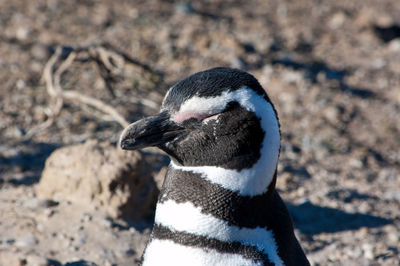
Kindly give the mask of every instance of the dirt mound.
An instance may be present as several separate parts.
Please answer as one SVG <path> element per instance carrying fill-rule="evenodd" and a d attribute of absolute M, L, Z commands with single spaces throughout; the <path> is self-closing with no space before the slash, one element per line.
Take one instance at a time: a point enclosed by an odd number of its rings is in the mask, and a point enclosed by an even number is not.
<path fill-rule="evenodd" d="M 87 204 L 88 208 L 100 208 L 113 218 L 121 218 L 129 220 L 139 220 L 148 218 L 152 214 L 155 204 L 158 191 L 149 170 L 149 166 L 145 163 L 140 153 L 123 151 L 110 144 L 92 140 L 82 144 L 63 147 L 53 152 L 47 160 L 39 183 L 36 187 L 37 196 L 43 198 L 50 198 L 56 200 L 65 200 L 82 204 Z"/>

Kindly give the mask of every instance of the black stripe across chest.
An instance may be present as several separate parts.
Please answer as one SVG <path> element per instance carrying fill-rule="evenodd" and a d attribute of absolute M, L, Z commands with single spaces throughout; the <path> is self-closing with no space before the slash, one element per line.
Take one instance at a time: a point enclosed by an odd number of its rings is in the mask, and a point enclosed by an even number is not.
<path fill-rule="evenodd" d="M 191 247 L 202 248 L 205 250 L 211 249 L 221 253 L 237 254 L 243 256 L 244 258 L 253 260 L 256 263 L 262 262 L 262 265 L 274 265 L 269 260 L 267 255 L 256 249 L 256 247 L 242 244 L 242 243 L 236 241 L 230 242 L 226 242 L 211 238 L 196 235 L 184 232 L 176 232 L 171 230 L 166 227 L 156 224 L 153 229 L 153 236 L 158 239 L 163 240 L 170 240 L 178 244 Z"/>
<path fill-rule="evenodd" d="M 161 192 L 159 201 L 162 203 L 166 200 L 171 199 L 178 203 L 191 202 L 197 207 L 201 207 L 203 214 L 209 214 L 215 217 L 226 221 L 231 225 L 250 228 L 261 227 L 266 227 L 268 224 L 270 193 L 267 192 L 261 195 L 253 196 L 254 197 L 240 195 L 237 193 L 224 188 L 220 185 L 214 184 L 203 178 L 199 174 L 175 169 L 171 167 L 168 170 L 166 178 Z"/>

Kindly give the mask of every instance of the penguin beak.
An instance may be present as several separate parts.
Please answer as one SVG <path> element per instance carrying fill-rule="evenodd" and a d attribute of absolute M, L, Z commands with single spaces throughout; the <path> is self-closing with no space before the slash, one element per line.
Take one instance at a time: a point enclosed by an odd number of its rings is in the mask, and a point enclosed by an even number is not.
<path fill-rule="evenodd" d="M 123 131 L 120 137 L 120 147 L 125 150 L 133 150 L 140 149 L 145 147 L 154 146 L 159 146 L 165 143 L 174 139 L 184 133 L 185 129 L 174 122 L 170 120 L 170 116 L 167 111 L 163 111 L 157 115 L 144 118 L 131 124 L 126 128 Z"/>

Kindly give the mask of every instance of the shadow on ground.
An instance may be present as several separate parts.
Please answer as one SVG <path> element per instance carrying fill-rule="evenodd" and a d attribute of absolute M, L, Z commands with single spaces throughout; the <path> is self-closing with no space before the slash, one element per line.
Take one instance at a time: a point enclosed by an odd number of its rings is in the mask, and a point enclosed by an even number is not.
<path fill-rule="evenodd" d="M 312 235 L 323 233 L 334 233 L 349 230 L 355 230 L 363 227 L 367 227 L 371 228 L 378 227 L 393 223 L 391 219 L 384 218 L 367 214 L 357 213 L 348 213 L 337 209 L 326 207 L 322 207 L 315 205 L 310 202 L 306 202 L 299 205 L 295 205 L 288 203 L 288 208 L 291 214 L 296 228 L 298 228 L 303 234 Z"/>
<path fill-rule="evenodd" d="M 17 186 L 22 185 L 29 186 L 38 183 L 47 158 L 55 149 L 59 147 L 58 145 L 46 143 L 36 143 L 31 141 L 14 144 L 16 145 L 10 144 L 0 146 L 0 185 L 3 183 L 8 183 Z M 9 157 L 3 150 L 8 150 L 14 149 L 19 151 Z"/>
<path fill-rule="evenodd" d="M 374 97 L 376 96 L 374 92 L 368 89 L 364 88 L 359 88 L 350 86 L 343 81 L 345 77 L 349 71 L 345 69 L 335 69 L 328 66 L 325 62 L 319 61 L 315 61 L 308 63 L 298 62 L 289 58 L 281 58 L 275 59 L 271 61 L 271 65 L 282 65 L 291 68 L 295 70 L 301 70 L 305 71 L 304 76 L 305 78 L 313 83 L 317 83 L 317 78 L 319 73 L 323 73 L 327 80 L 335 80 L 339 82 L 337 88 L 342 92 L 350 94 L 350 95 L 365 99 Z"/>

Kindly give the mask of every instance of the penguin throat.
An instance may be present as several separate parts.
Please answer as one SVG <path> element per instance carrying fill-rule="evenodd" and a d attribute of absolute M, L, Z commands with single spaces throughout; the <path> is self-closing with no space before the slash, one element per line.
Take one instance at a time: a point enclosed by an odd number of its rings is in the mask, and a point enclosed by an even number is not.
<path fill-rule="evenodd" d="M 205 180 L 213 184 L 219 185 L 224 189 L 237 193 L 242 196 L 249 196 L 251 197 L 263 194 L 273 190 L 275 186 L 276 168 L 272 170 L 272 175 L 268 175 L 269 169 L 265 169 L 258 163 L 249 169 L 244 169 L 240 171 L 222 168 L 223 167 L 209 166 L 183 166 L 177 164 L 172 160 L 170 165 L 174 169 L 201 175 L 200 176 Z"/>

